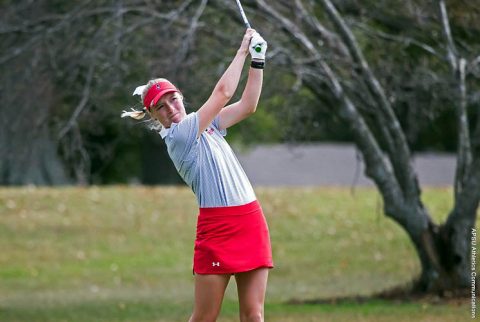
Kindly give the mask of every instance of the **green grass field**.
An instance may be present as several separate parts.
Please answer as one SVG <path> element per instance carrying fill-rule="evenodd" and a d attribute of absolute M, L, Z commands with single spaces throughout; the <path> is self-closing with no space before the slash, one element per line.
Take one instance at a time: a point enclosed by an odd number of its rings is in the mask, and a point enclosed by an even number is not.
<path fill-rule="evenodd" d="M 0 189 L 0 322 L 67 321 L 71 322 L 116 321 L 146 322 L 155 321 L 187 321 L 192 308 L 193 280 L 191 268 L 197 209 L 193 193 L 184 187 L 119 187 L 66 188 L 59 189 L 31 188 Z M 270 227 L 275 267 L 270 274 L 266 308 L 266 321 L 470 321 L 470 302 L 437 305 L 427 302 L 398 303 L 373 300 L 362 304 L 352 303 L 312 305 L 291 305 L 287 301 L 355 295 L 367 295 L 410 281 L 419 271 L 419 264 L 406 234 L 382 213 L 381 198 L 374 189 L 358 188 L 353 193 L 347 188 L 257 188 L 257 195 L 262 204 Z M 443 220 L 451 206 L 451 189 L 426 189 L 424 196 L 426 205 L 437 220 Z M 219 322 L 238 321 L 234 279 L 231 279 Z"/>

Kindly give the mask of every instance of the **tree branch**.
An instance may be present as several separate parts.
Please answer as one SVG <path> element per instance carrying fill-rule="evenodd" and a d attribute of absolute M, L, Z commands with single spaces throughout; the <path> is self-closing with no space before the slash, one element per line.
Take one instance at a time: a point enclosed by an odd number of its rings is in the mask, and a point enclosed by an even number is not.
<path fill-rule="evenodd" d="M 61 140 L 71 129 L 77 122 L 78 117 L 86 106 L 90 97 L 91 83 L 93 77 L 94 65 L 95 64 L 91 64 L 88 71 L 81 99 L 75 110 L 67 123 L 61 130 L 58 135 L 58 140 Z"/>
<path fill-rule="evenodd" d="M 306 53 L 310 54 L 313 60 L 320 60 L 321 56 L 320 52 L 316 49 L 314 45 L 308 38 L 300 29 L 297 25 L 293 23 L 270 6 L 263 0 L 256 0 L 259 7 L 267 14 L 272 17 L 279 22 L 286 32 L 290 33 L 299 43 L 305 51 Z"/>
<path fill-rule="evenodd" d="M 399 185 L 390 169 L 390 168 L 384 157 L 380 147 L 371 132 L 362 115 L 359 113 L 357 108 L 345 92 L 337 77 L 328 65 L 322 60 L 320 63 L 328 78 L 334 96 L 341 102 L 340 115 L 349 123 L 354 134 L 354 138 L 365 160 L 367 176 L 373 179 L 381 192 L 384 199 L 385 213 L 399 222 L 403 225 L 407 225 L 406 218 L 399 216 L 400 212 L 398 210 L 405 201 Z"/>
<path fill-rule="evenodd" d="M 444 57 L 434 48 L 425 43 L 419 41 L 415 39 L 409 37 L 393 35 L 371 28 L 369 28 L 365 23 L 357 22 L 353 24 L 365 32 L 367 35 L 379 37 L 379 38 L 400 43 L 406 46 L 414 45 L 428 53 L 438 58 L 443 61 Z"/>
<path fill-rule="evenodd" d="M 194 16 L 192 19 L 190 26 L 182 39 L 182 44 L 175 59 L 175 64 L 177 66 L 183 62 L 187 56 L 190 48 L 194 42 L 196 31 L 199 25 L 199 21 L 206 7 L 208 0 L 202 0 L 198 7 Z"/>
<path fill-rule="evenodd" d="M 406 200 L 413 204 L 419 202 L 420 191 L 417 177 L 411 162 L 411 154 L 406 139 L 399 122 L 393 111 L 390 103 L 387 98 L 383 88 L 371 70 L 353 34 L 330 0 L 321 0 L 321 3 L 332 21 L 339 31 L 341 37 L 344 41 L 353 59 L 358 65 L 362 74 L 367 87 L 377 102 L 379 108 L 382 115 L 381 118 L 385 120 L 385 125 L 386 131 L 390 132 L 389 138 L 391 138 L 393 144 L 388 146 L 388 151 L 395 175 L 401 187 Z"/>
<path fill-rule="evenodd" d="M 455 204 L 452 211 L 448 217 L 446 222 L 446 226 L 452 226 L 460 222 L 467 222 L 470 227 L 474 227 L 477 216 L 477 210 L 479 206 L 480 198 L 480 155 L 472 161 L 472 165 L 469 170 L 470 170 L 467 174 L 467 178 L 465 182 L 463 191 L 455 199 Z"/>
<path fill-rule="evenodd" d="M 290 20 L 283 16 L 263 0 L 255 0 L 262 10 L 279 22 L 283 29 L 292 35 L 304 49 L 308 53 L 316 58 L 315 62 L 324 73 L 328 81 L 327 82 L 332 92 L 341 104 L 339 113 L 351 126 L 356 142 L 363 154 L 365 161 L 367 175 L 375 181 L 380 190 L 385 201 L 385 206 L 388 207 L 385 211 L 388 215 L 400 222 L 406 224 L 405 218 L 397 216 L 399 213 L 396 208 L 400 208 L 404 203 L 403 195 L 395 178 L 375 138 L 356 107 L 345 92 L 336 74 L 325 61 L 320 53 L 304 33 L 294 24 Z M 310 87 L 316 87 L 313 83 Z"/>
<path fill-rule="evenodd" d="M 451 69 L 455 71 L 458 70 L 458 65 L 457 56 L 458 58 L 457 50 L 452 37 L 451 32 L 449 20 L 446 6 L 444 0 L 437 0 L 439 6 L 442 30 L 444 36 L 447 44 L 447 58 L 451 67 Z"/>
<path fill-rule="evenodd" d="M 122 31 L 124 27 L 124 15 L 122 11 L 123 5 L 123 0 L 118 0 L 117 5 L 117 10 L 115 14 L 117 18 L 116 25 L 116 30 L 114 35 L 113 42 L 115 49 L 113 62 L 114 60 L 115 65 L 119 65 L 121 56 L 122 50 L 122 44 L 121 40 L 122 36 Z"/>
<path fill-rule="evenodd" d="M 457 144 L 458 144 L 457 153 L 457 162 L 454 187 L 456 200 L 460 196 L 468 179 L 467 175 L 469 172 L 472 161 L 472 155 L 470 139 L 467 109 L 466 69 L 467 62 L 463 57 L 459 57 L 458 52 L 455 46 L 451 32 L 447 9 L 444 0 L 437 0 L 438 3 L 443 33 L 447 46 L 447 56 L 451 69 L 453 75 L 457 84 L 457 98 L 459 102 L 456 109 L 458 133 Z"/>
<path fill-rule="evenodd" d="M 295 0 L 296 9 L 300 14 L 303 20 L 307 22 L 313 30 L 317 32 L 323 40 L 324 40 L 328 43 L 329 47 L 338 49 L 339 53 L 343 56 L 349 56 L 348 50 L 340 40 L 337 35 L 330 31 L 321 24 L 316 17 L 316 16 L 308 12 L 303 4 L 302 0 Z"/>

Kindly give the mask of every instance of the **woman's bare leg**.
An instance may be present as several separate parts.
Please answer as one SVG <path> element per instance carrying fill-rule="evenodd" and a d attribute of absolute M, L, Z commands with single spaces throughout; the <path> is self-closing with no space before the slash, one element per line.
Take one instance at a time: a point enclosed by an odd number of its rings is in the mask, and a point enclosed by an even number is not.
<path fill-rule="evenodd" d="M 225 291 L 230 278 L 230 274 L 211 274 L 213 275 L 195 274 L 195 300 L 193 313 L 189 321 L 190 322 L 215 322 L 220 311 Z"/>
<path fill-rule="evenodd" d="M 264 305 L 266 289 L 268 277 L 268 268 L 261 268 L 254 270 L 237 274 L 235 275 L 237 286 L 240 310 L 240 322 L 264 322 Z"/>

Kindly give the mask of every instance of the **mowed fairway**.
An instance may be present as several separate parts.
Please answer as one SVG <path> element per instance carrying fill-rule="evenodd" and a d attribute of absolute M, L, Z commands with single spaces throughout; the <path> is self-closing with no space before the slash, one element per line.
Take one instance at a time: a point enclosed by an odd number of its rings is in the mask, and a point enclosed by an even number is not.
<path fill-rule="evenodd" d="M 193 278 L 191 268 L 197 209 L 193 193 L 185 187 L 119 187 L 67 188 L 0 188 L 0 321 L 86 321 L 133 321 L 137 322 L 164 321 L 187 321 L 192 308 L 193 296 Z M 276 268 L 271 271 L 266 306 L 266 321 L 471 321 L 469 301 L 441 305 L 428 302 L 402 303 L 375 301 L 360 304 L 352 303 L 312 305 L 291 305 L 287 301 L 354 295 L 366 295 L 407 282 L 419 272 L 419 265 L 412 247 L 405 233 L 394 223 L 383 215 L 381 199 L 375 189 L 358 188 L 352 193 L 348 188 L 257 188 L 257 195 L 263 206 L 270 228 Z M 451 206 L 451 189 L 424 190 L 425 204 L 437 220 L 445 218 Z M 228 289 L 220 322 L 238 321 L 234 279 Z"/>

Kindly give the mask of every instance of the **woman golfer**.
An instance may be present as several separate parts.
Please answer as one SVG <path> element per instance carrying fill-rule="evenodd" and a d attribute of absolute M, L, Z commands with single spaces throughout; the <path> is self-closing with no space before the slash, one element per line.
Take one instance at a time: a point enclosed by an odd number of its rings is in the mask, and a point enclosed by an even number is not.
<path fill-rule="evenodd" d="M 187 115 L 183 103 L 183 96 L 175 86 L 166 79 L 157 79 L 149 81 L 147 85 L 137 88 L 134 94 L 141 93 L 144 111 L 123 112 L 122 116 L 129 116 L 140 120 L 147 112 L 152 119 L 160 122 L 162 126 L 160 134 L 165 141 L 169 155 L 182 178 L 192 189 L 198 200 L 199 208 L 194 254 L 193 268 L 195 281 L 195 303 L 190 322 L 203 321 L 215 321 L 219 313 L 226 288 L 231 275 L 235 276 L 238 292 L 241 321 L 263 321 L 263 308 L 269 268 L 273 267 L 269 234 L 266 221 L 251 185 L 242 168 L 224 137 L 227 129 L 255 112 L 262 88 L 263 74 L 267 44 L 263 38 L 252 29 L 247 29 L 240 47 L 231 63 L 219 80 L 209 98 L 198 110 Z M 249 52 L 252 58 L 246 85 L 240 100 L 232 104 L 226 105 L 235 93 L 245 61 Z"/>

